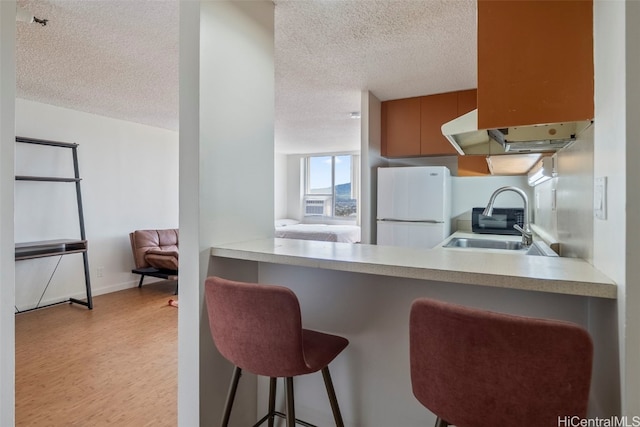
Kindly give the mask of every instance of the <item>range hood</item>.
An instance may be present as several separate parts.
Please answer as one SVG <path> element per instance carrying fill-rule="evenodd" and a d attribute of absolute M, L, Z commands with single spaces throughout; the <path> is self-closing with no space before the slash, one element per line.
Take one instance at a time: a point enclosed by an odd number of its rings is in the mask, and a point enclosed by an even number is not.
<path fill-rule="evenodd" d="M 467 154 L 486 155 L 556 151 L 573 143 L 578 135 L 592 124 L 590 120 L 575 122 L 557 123 L 482 130 L 478 130 L 478 109 L 470 112 L 442 125 L 441 129 L 443 134 L 461 155 Z"/>

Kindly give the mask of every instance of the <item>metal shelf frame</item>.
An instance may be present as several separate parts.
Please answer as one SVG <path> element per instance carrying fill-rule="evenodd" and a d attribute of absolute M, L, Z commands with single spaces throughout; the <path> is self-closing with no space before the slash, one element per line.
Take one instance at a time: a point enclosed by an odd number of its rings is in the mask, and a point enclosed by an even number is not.
<path fill-rule="evenodd" d="M 16 181 L 53 182 L 70 182 L 75 183 L 76 196 L 80 233 L 80 239 L 65 239 L 34 242 L 16 243 L 15 261 L 52 256 L 59 256 L 77 253 L 81 253 L 83 257 L 86 295 L 86 301 L 70 298 L 66 300 L 42 306 L 38 305 L 33 308 L 25 310 L 16 310 L 16 314 L 64 303 L 75 303 L 85 306 L 89 309 L 93 308 L 87 250 L 88 246 L 86 238 L 82 200 L 77 150 L 78 144 L 21 137 L 17 136 L 16 143 L 22 143 L 58 147 L 71 149 L 73 157 L 74 177 L 19 176 L 15 177 Z M 56 270 L 54 270 L 43 293 L 45 292 Z"/>

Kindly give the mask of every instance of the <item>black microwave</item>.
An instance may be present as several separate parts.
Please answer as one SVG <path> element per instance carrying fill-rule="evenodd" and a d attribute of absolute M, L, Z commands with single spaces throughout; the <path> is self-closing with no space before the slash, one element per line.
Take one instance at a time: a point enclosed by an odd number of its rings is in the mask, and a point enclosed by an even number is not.
<path fill-rule="evenodd" d="M 494 208 L 492 217 L 481 215 L 485 208 L 480 207 L 472 209 L 472 229 L 473 233 L 497 234 L 506 235 L 518 235 L 521 233 L 512 227 L 516 224 L 523 228 L 524 216 L 524 208 Z"/>

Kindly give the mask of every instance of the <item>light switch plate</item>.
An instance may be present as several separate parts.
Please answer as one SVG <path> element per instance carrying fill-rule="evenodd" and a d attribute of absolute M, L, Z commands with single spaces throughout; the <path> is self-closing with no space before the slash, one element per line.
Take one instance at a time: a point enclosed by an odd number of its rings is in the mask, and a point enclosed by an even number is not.
<path fill-rule="evenodd" d="M 607 218 L 607 177 L 596 177 L 594 183 L 594 214 L 597 219 L 606 220 Z"/>

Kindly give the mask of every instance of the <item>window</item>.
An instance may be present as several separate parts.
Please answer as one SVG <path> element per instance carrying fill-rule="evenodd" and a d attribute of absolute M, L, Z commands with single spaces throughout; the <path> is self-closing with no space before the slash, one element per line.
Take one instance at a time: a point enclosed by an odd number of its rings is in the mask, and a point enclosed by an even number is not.
<path fill-rule="evenodd" d="M 313 216 L 332 217 L 336 219 L 356 220 L 359 183 L 358 170 L 358 156 L 350 155 L 323 155 L 305 157 L 305 183 L 304 216 Z"/>

